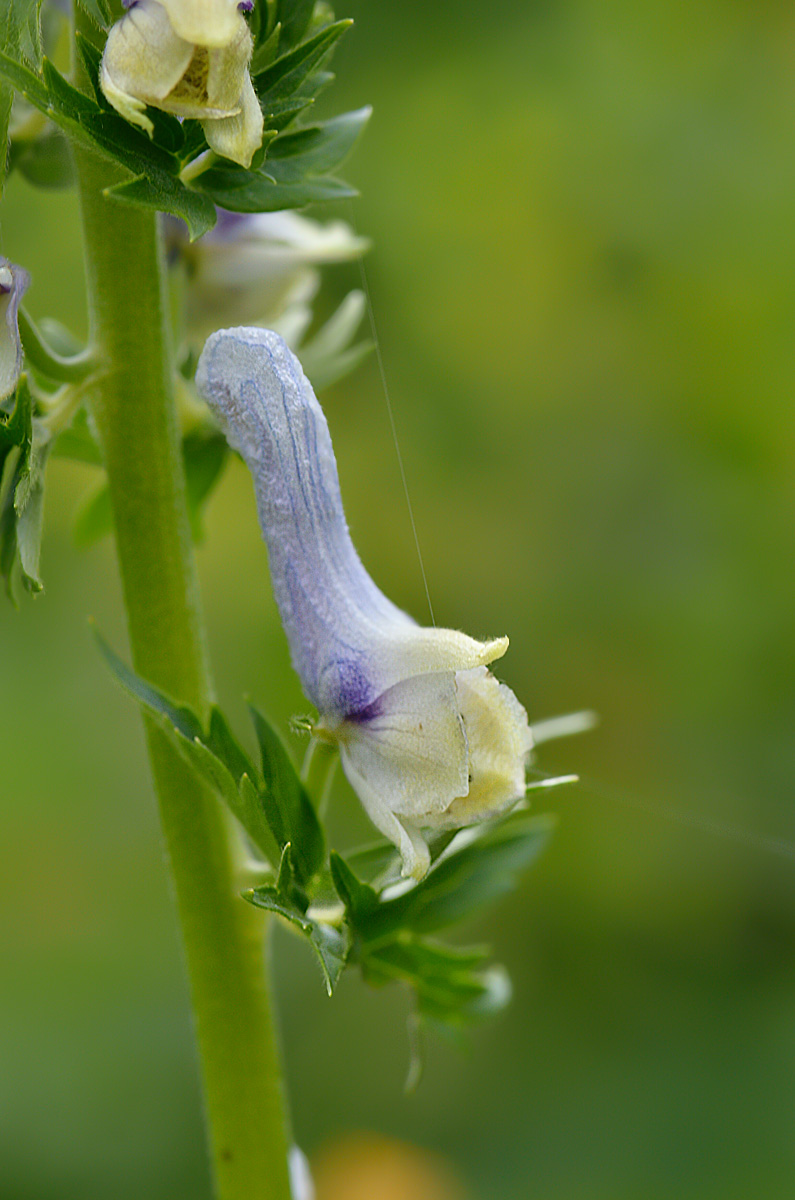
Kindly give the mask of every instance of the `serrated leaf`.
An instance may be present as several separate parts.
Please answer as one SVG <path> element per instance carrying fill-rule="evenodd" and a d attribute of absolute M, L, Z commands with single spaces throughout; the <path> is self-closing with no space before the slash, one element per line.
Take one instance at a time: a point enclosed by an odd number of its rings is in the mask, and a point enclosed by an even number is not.
<path fill-rule="evenodd" d="M 110 24 L 111 16 L 109 7 L 105 0 L 78 0 L 78 3 L 99 29 L 107 30 Z"/>
<path fill-rule="evenodd" d="M 48 60 L 44 59 L 40 76 L 5 54 L 0 53 L 0 72 L 32 104 L 47 115 L 74 140 L 127 169 L 133 178 L 107 190 L 121 200 L 171 213 L 185 220 L 194 239 L 212 227 L 215 221 L 214 207 L 204 195 L 186 187 L 178 177 L 181 162 L 174 152 L 174 145 L 185 141 L 179 123 L 166 114 L 155 114 L 155 129 L 169 144 L 163 145 L 149 139 L 142 131 L 126 122 L 116 113 L 99 105 L 95 99 L 79 91 L 66 81 Z M 83 51 L 91 53 L 87 42 Z"/>
<path fill-rule="evenodd" d="M 305 812 L 291 793 L 292 787 L 283 764 L 272 765 L 270 780 L 263 785 L 246 752 L 240 747 L 223 715 L 216 706 L 211 709 L 206 733 L 197 715 L 188 707 L 175 702 L 124 664 L 97 633 L 99 649 L 121 686 L 158 724 L 183 756 L 227 804 L 254 843 L 271 863 L 278 861 L 290 839 L 285 833 L 285 827 L 303 839 L 301 844 L 294 842 L 293 860 L 297 882 L 303 888 L 316 871 L 318 854 L 323 855 L 323 835 L 313 811 Z M 275 790 L 283 784 L 287 792 L 286 798 Z M 271 747 L 271 760 L 278 758 L 279 751 Z"/>
<path fill-rule="evenodd" d="M 382 902 L 366 928 L 366 938 L 381 938 L 391 929 L 409 928 L 417 932 L 432 932 L 462 920 L 497 900 L 514 888 L 518 874 L 535 859 L 547 843 L 552 827 L 551 819 L 532 815 L 525 810 L 511 814 L 473 837 L 458 850 L 454 847 L 436 863 L 422 881 L 401 895 Z"/>
<path fill-rule="evenodd" d="M 37 66 L 41 61 L 42 53 L 39 19 L 39 11 L 41 0 L 4 0 L 3 6 L 4 11 L 0 13 L 0 49 L 14 57 L 21 58 Z"/>
<path fill-rule="evenodd" d="M 279 735 L 257 709 L 249 705 L 261 756 L 261 765 L 265 796 L 276 801 L 277 812 L 273 815 L 281 827 L 273 830 L 282 846 L 290 843 L 293 848 L 292 859 L 299 882 L 304 887 L 320 869 L 325 857 L 325 841 L 322 829 L 309 796 Z"/>
<path fill-rule="evenodd" d="M 110 107 L 99 84 L 99 78 L 101 63 L 101 51 L 96 47 L 78 30 L 75 35 L 75 41 L 78 52 L 87 77 L 91 86 L 94 98 L 100 108 L 110 109 Z"/>
<path fill-rule="evenodd" d="M 323 972 L 328 994 L 332 994 L 348 958 L 348 939 L 345 931 L 308 916 L 305 908 L 291 895 L 292 865 L 292 847 L 287 843 L 283 852 L 276 884 L 260 886 L 243 893 L 244 899 L 255 906 L 277 914 L 286 920 L 309 940 L 318 957 Z"/>
<path fill-rule="evenodd" d="M 143 174 L 107 189 L 105 194 L 134 205 L 172 214 L 183 219 L 188 227 L 192 242 L 214 227 L 216 220 L 215 205 L 204 195 L 184 187 L 176 180 L 167 179 L 157 183 L 148 176 Z"/>

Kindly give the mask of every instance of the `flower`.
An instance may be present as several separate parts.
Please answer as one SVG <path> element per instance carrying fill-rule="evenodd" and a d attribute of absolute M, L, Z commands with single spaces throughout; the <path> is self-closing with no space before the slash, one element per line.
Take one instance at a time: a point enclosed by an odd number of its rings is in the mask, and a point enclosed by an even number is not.
<path fill-rule="evenodd" d="M 110 29 L 101 64 L 100 85 L 107 99 L 125 119 L 153 133 L 153 125 L 145 111 L 147 104 L 182 117 L 199 118 L 211 150 L 247 168 L 262 141 L 264 119 L 248 71 L 253 41 L 237 0 L 132 0 L 126 14 Z"/>
<path fill-rule="evenodd" d="M 312 315 L 308 307 L 321 281 L 315 265 L 352 260 L 366 249 L 367 241 L 354 235 L 349 225 L 337 219 L 324 225 L 293 212 L 238 214 L 219 209 L 216 227 L 192 244 L 182 221 L 172 217 L 165 221 L 170 261 L 177 259 L 185 265 L 189 281 L 185 295 L 188 339 L 200 344 L 222 324 L 260 324 L 273 329 L 276 325 L 289 342 L 303 333 Z"/>
<path fill-rule="evenodd" d="M 30 278 L 27 272 L 4 257 L 0 257 L 0 401 L 4 400 L 14 392 L 22 369 L 23 353 L 18 328 L 18 310 L 21 299 L 30 282 Z"/>
<path fill-rule="evenodd" d="M 372 821 L 401 851 L 404 874 L 421 878 L 429 866 L 429 850 L 421 829 L 456 829 L 497 815 L 525 795 L 525 762 L 533 744 L 526 713 L 512 692 L 486 669 L 507 650 L 508 638 L 479 642 L 458 631 L 421 627 L 385 597 L 366 572 L 350 539 L 342 506 L 336 464 L 325 417 L 298 362 L 278 334 L 258 328 L 222 329 L 208 340 L 197 366 L 197 386 L 226 429 L 231 444 L 241 453 L 253 475 L 261 527 L 267 545 L 274 592 L 291 649 L 293 664 L 320 716 L 314 733 L 339 745 L 343 769 Z"/>

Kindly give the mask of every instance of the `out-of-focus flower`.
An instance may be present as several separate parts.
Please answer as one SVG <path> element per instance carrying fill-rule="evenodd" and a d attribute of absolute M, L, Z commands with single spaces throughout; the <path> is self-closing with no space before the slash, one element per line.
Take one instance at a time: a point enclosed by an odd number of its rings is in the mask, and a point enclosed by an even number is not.
<path fill-rule="evenodd" d="M 367 241 L 356 236 L 345 222 L 337 220 L 324 225 L 293 212 L 237 214 L 219 210 L 216 227 L 198 241 L 190 243 L 184 223 L 172 217 L 166 220 L 166 237 L 170 258 L 184 263 L 188 277 L 185 293 L 185 315 L 188 340 L 200 346 L 220 325 L 260 325 L 277 330 L 294 346 L 311 320 L 310 304 L 320 284 L 319 265 L 350 260 L 365 252 Z"/>
<path fill-rule="evenodd" d="M 124 16 L 110 30 L 101 62 L 100 83 L 106 98 L 124 118 L 152 133 L 153 125 L 145 111 L 147 104 L 182 117 L 200 119 L 211 150 L 248 168 L 262 141 L 263 117 L 248 71 L 253 43 L 240 4 L 232 0 L 133 0 Z"/>
<path fill-rule="evenodd" d="M 310 1166 L 305 1154 L 297 1145 L 293 1145 L 289 1151 L 288 1160 L 290 1183 L 293 1200 L 315 1200 L 315 1193 Z"/>
<path fill-rule="evenodd" d="M 18 327 L 18 311 L 22 296 L 29 285 L 30 279 L 28 273 L 4 257 L 0 257 L 0 401 L 6 399 L 15 389 L 21 372 L 23 356 Z"/>
<path fill-rule="evenodd" d="M 291 649 L 293 664 L 320 716 L 314 733 L 339 745 L 344 770 L 375 826 L 400 849 L 404 873 L 420 879 L 429 866 L 429 851 L 421 829 L 455 829 L 496 816 L 525 795 L 525 763 L 533 744 L 526 714 L 513 693 L 486 669 L 507 650 L 508 638 L 480 642 L 454 630 L 421 627 L 385 597 L 367 574 L 350 539 L 342 505 L 335 459 L 326 420 L 298 361 L 278 335 L 255 327 L 220 331 L 209 339 L 198 364 L 196 383 L 253 473 L 262 533 L 267 544 L 274 592 Z"/>

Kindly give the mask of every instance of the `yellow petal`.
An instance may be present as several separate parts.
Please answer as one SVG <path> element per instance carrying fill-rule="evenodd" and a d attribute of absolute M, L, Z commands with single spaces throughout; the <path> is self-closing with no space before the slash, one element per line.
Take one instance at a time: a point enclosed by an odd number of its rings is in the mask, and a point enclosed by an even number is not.
<path fill-rule="evenodd" d="M 176 35 L 170 25 L 166 11 L 156 0 L 140 0 L 109 32 L 102 60 L 100 82 L 103 92 L 108 100 L 127 120 L 151 130 L 151 122 L 142 114 L 146 104 L 159 105 L 177 85 L 187 70 L 194 53 L 193 46 Z"/>
<path fill-rule="evenodd" d="M 241 26 L 246 27 L 245 21 L 237 6 L 238 0 L 162 0 L 175 33 L 186 41 L 206 47 L 227 46 L 238 36 Z"/>
<path fill-rule="evenodd" d="M 459 707 L 467 737 L 469 756 L 469 786 L 467 794 L 455 799 L 444 814 L 430 820 L 436 827 L 454 828 L 494 817 L 525 795 L 525 765 L 533 744 L 526 712 L 511 690 L 483 668 L 458 673 L 456 677 Z"/>
<path fill-rule="evenodd" d="M 261 146 L 264 126 L 263 115 L 249 76 L 246 71 L 242 93 L 239 98 L 240 111 L 235 115 L 219 119 L 210 119 L 203 121 L 203 128 L 209 146 L 215 153 L 231 160 L 246 168 L 250 166 L 253 155 Z"/>

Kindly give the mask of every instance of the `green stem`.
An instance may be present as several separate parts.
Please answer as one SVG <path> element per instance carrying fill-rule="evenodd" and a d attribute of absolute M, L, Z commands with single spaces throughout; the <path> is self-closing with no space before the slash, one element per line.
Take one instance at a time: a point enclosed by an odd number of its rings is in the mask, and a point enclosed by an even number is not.
<path fill-rule="evenodd" d="M 211 693 L 185 499 L 183 471 L 173 397 L 173 365 L 165 319 L 166 305 L 156 214 L 106 198 L 102 191 L 118 179 L 111 167 L 78 148 L 75 153 L 81 200 L 93 345 L 104 366 L 93 396 L 93 412 L 107 467 L 133 660 L 138 673 L 206 716 Z M 264 964 L 264 930 L 261 914 L 238 898 L 239 847 L 225 812 L 166 741 L 151 725 L 146 731 L 152 768 L 173 875 L 195 1016 L 217 1200 L 289 1200 L 286 1116 Z"/>

